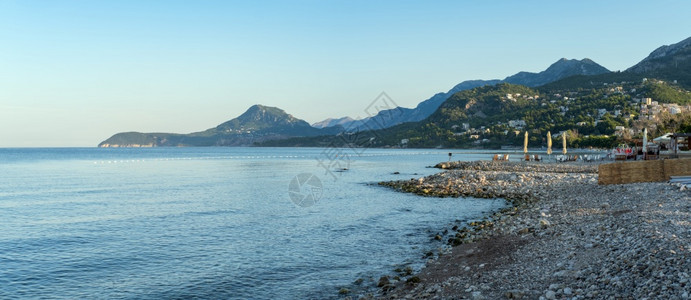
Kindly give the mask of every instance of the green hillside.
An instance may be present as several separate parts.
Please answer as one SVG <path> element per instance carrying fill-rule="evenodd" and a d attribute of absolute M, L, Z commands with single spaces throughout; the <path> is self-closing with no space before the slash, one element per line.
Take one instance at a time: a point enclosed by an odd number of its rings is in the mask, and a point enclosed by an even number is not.
<path fill-rule="evenodd" d="M 689 104 L 690 93 L 679 86 L 658 80 L 650 79 L 646 81 L 625 81 L 617 83 L 579 86 L 573 82 L 534 89 L 523 86 L 503 83 L 493 86 L 487 86 L 459 92 L 451 96 L 428 118 L 419 122 L 401 124 L 387 129 L 358 133 L 362 136 L 376 138 L 367 146 L 384 147 L 407 147 L 426 148 L 437 147 L 460 148 L 498 148 L 504 146 L 522 146 L 524 132 L 529 131 L 529 147 L 547 146 L 546 135 L 549 130 L 555 137 L 562 132 L 567 132 L 569 147 L 613 147 L 622 139 L 635 137 L 644 126 L 648 128 L 651 136 L 660 135 L 665 132 L 683 130 L 691 120 L 691 113 L 670 114 L 663 106 L 658 106 L 661 111 L 654 121 L 641 118 L 641 99 L 648 97 L 662 105 L 666 103 Z M 344 137 L 307 137 L 262 143 L 261 146 L 345 146 Z M 617 131 L 617 126 L 623 126 L 627 131 Z M 631 134 L 629 128 L 637 129 Z"/>

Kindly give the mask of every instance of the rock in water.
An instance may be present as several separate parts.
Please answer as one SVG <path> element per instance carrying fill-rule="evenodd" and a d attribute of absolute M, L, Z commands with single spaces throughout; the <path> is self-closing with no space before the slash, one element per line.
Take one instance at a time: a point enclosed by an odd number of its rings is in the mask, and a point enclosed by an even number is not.
<path fill-rule="evenodd" d="M 388 276 L 383 276 L 379 279 L 377 287 L 383 287 L 389 285 L 390 283 Z"/>

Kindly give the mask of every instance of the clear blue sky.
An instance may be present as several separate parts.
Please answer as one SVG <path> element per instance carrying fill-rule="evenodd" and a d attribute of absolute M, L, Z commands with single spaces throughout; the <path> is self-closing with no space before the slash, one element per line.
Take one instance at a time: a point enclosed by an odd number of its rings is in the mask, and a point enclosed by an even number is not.
<path fill-rule="evenodd" d="M 383 90 L 401 106 L 410 107 L 465 80 L 502 78 L 520 71 L 541 71 L 560 58 L 590 58 L 611 70 L 622 70 L 638 62 L 659 46 L 674 43 L 691 36 L 691 1 L 327 1 L 140 1 L 64 1 L 0 0 L 0 147 L 93 146 L 117 132 L 130 131 L 185 133 L 204 130 L 237 116 L 254 104 L 276 106 L 311 123 L 330 117 L 365 117 L 364 109 Z"/>

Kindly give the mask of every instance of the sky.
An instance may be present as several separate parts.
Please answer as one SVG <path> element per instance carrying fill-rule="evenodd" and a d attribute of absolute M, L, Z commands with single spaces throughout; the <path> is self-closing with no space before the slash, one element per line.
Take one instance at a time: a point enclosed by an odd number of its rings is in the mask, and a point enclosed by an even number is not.
<path fill-rule="evenodd" d="M 410 107 L 467 79 L 501 79 L 521 71 L 540 72 L 562 57 L 574 59 L 589 58 L 611 70 L 623 70 L 635 64 L 659 46 L 673 44 L 691 36 L 691 1 L 511 1 L 397 1 L 325 0 L 301 1 L 174 1 L 134 0 L 90 1 L 0 0 L 0 147 L 92 147 L 116 133 L 126 131 L 187 133 L 205 130 L 240 115 L 254 103 L 278 107 L 296 117 L 312 123 L 331 117 L 366 117 L 365 108 L 383 91 L 400 106 Z"/>

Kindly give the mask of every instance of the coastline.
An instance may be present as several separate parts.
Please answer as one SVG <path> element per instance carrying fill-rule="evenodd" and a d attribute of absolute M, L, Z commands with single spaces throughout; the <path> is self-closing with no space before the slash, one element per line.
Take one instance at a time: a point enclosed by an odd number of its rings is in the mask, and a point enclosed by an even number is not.
<path fill-rule="evenodd" d="M 475 161 L 437 164 L 446 171 L 418 179 L 384 182 L 379 184 L 405 192 L 428 196 L 447 197 L 505 198 L 512 206 L 494 214 L 484 221 L 470 223 L 467 227 L 449 229 L 450 233 L 440 238 L 455 246 L 430 260 L 420 272 L 398 280 L 380 280 L 381 289 L 377 297 L 382 299 L 536 299 L 636 298 L 688 298 L 691 291 L 689 272 L 691 263 L 691 191 L 682 186 L 666 183 L 642 183 L 618 185 L 597 185 L 597 163 L 548 163 Z"/>

